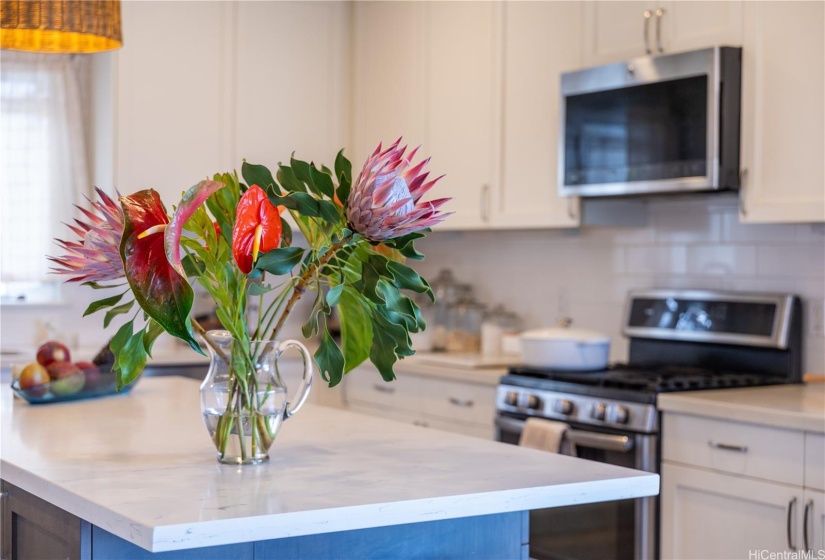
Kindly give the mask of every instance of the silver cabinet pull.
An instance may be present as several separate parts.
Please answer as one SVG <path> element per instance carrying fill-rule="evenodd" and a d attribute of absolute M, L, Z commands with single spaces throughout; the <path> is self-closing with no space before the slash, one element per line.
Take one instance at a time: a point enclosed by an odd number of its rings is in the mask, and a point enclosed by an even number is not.
<path fill-rule="evenodd" d="M 797 501 L 797 497 L 793 497 L 788 504 L 787 520 L 786 521 L 787 537 L 788 547 L 793 551 L 797 550 L 793 543 L 792 536 L 792 523 L 793 511 Z"/>
<path fill-rule="evenodd" d="M 652 54 L 652 51 L 649 45 L 649 26 L 650 20 L 653 14 L 650 10 L 646 10 L 643 12 L 644 22 L 644 32 L 643 30 L 644 38 L 645 50 L 648 55 Z"/>
<path fill-rule="evenodd" d="M 748 447 L 739 445 L 733 445 L 715 442 L 709 439 L 708 444 L 710 448 L 743 453 L 747 453 Z"/>
<path fill-rule="evenodd" d="M 659 54 L 664 52 L 661 42 L 661 22 L 662 18 L 666 11 L 658 7 L 655 11 L 656 19 L 657 17 L 656 32 L 656 43 Z"/>
<path fill-rule="evenodd" d="M 454 397 L 451 397 L 448 399 L 450 404 L 461 407 L 470 407 L 474 406 L 474 401 L 471 399 L 462 399 Z"/>
<path fill-rule="evenodd" d="M 741 216 L 746 217 L 747 215 L 747 209 L 745 203 L 745 189 L 748 177 L 748 171 L 747 167 L 740 170 L 740 178 L 739 176 L 740 184 L 738 201 L 739 203 L 739 211 Z"/>
<path fill-rule="evenodd" d="M 567 199 L 567 213 L 569 218 L 571 219 L 575 219 L 576 215 L 574 209 L 573 199 L 572 197 Z"/>
<path fill-rule="evenodd" d="M 809 542 L 809 515 L 814 505 L 813 500 L 809 500 L 805 506 L 803 518 L 803 538 L 804 550 L 812 550 L 812 543 Z"/>
<path fill-rule="evenodd" d="M 482 222 L 489 222 L 490 194 L 490 184 L 484 184 L 481 191 L 480 196 L 481 212 Z"/>
<path fill-rule="evenodd" d="M 374 390 L 383 393 L 390 394 L 395 392 L 395 387 L 388 386 L 376 384 L 374 384 L 373 387 Z"/>
<path fill-rule="evenodd" d="M 420 427 L 429 427 L 429 424 L 425 421 L 419 420 L 415 420 L 414 419 L 413 424 Z"/>

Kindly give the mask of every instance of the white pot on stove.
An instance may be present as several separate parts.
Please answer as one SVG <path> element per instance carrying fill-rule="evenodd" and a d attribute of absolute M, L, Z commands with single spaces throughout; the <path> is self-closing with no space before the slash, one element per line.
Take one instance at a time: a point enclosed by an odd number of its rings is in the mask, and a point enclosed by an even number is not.
<path fill-rule="evenodd" d="M 607 367 L 609 355 L 610 340 L 607 335 L 593 330 L 574 328 L 541 328 L 522 332 L 521 337 L 522 360 L 525 366 L 541 368 L 548 368 L 571 371 L 594 371 L 603 369 Z"/>

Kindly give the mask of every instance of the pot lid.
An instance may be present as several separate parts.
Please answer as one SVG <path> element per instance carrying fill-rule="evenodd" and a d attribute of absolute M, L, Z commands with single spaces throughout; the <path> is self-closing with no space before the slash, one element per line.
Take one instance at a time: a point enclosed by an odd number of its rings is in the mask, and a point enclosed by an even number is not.
<path fill-rule="evenodd" d="M 525 340 L 545 340 L 568 341 L 592 343 L 609 343 L 609 337 L 603 333 L 594 330 L 575 328 L 542 328 L 525 331 L 521 334 L 521 338 Z"/>

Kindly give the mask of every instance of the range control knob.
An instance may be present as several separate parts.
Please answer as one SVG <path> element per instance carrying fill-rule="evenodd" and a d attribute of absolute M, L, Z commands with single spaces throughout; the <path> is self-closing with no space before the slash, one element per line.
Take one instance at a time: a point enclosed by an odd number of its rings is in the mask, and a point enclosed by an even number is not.
<path fill-rule="evenodd" d="M 537 410 L 543 408 L 543 403 L 541 399 L 537 396 L 532 394 L 527 396 L 527 400 L 526 407 L 529 409 Z"/>
<path fill-rule="evenodd" d="M 554 404 L 554 412 L 565 415 L 570 415 L 574 410 L 574 403 L 566 399 L 557 399 Z"/>
<path fill-rule="evenodd" d="M 515 391 L 510 391 L 505 394 L 504 401 L 506 405 L 517 407 L 519 398 L 519 393 Z"/>
<path fill-rule="evenodd" d="M 591 412 L 591 418 L 600 421 L 604 421 L 606 416 L 606 407 L 605 403 L 601 402 L 596 402 L 598 403 L 594 403 Z"/>
<path fill-rule="evenodd" d="M 620 424 L 626 424 L 629 419 L 629 410 L 625 406 L 619 405 L 612 405 L 608 413 L 608 420 L 613 423 Z"/>

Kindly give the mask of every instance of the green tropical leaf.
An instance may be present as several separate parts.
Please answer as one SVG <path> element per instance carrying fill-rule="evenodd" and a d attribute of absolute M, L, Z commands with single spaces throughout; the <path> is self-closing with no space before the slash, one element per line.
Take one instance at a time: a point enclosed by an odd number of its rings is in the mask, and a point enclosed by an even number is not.
<path fill-rule="evenodd" d="M 322 335 L 319 347 L 314 355 L 315 360 L 318 365 L 322 379 L 328 382 L 330 387 L 337 385 L 343 379 L 345 360 L 342 352 L 329 333 L 325 320 L 323 320 L 323 325 L 321 329 Z"/>
<path fill-rule="evenodd" d="M 338 224 L 341 220 L 341 215 L 337 207 L 330 201 L 316 199 L 311 194 L 298 192 L 295 192 L 282 196 L 273 195 L 268 198 L 275 206 L 282 205 L 290 210 L 297 211 L 301 216 L 312 217 L 318 217 L 323 219 L 331 224 Z"/>
<path fill-rule="evenodd" d="M 384 244 L 399 251 L 402 256 L 415 260 L 422 260 L 425 256 L 414 248 L 414 241 L 425 236 L 424 232 L 430 231 L 429 228 L 421 231 L 411 233 L 395 239 L 385 241 Z"/>
<path fill-rule="evenodd" d="M 105 314 L 104 321 L 104 328 L 107 328 L 113 319 L 118 315 L 124 314 L 129 312 L 133 306 L 136 301 L 132 300 L 124 304 L 111 309 Z"/>
<path fill-rule="evenodd" d="M 274 289 L 271 285 L 263 283 L 252 283 L 249 288 L 248 292 L 250 296 L 259 296 L 268 293 Z"/>
<path fill-rule="evenodd" d="M 148 359 L 148 355 L 143 343 L 144 331 L 140 330 L 128 338 L 117 357 L 116 366 L 118 370 L 117 384 L 121 386 L 129 385 L 139 377 L 145 367 Z"/>
<path fill-rule="evenodd" d="M 331 308 L 327 304 L 321 290 L 319 289 L 316 294 L 316 298 L 308 319 L 302 327 L 302 333 L 305 338 L 310 338 L 319 332 L 319 316 L 321 312 L 328 315 L 331 311 Z"/>
<path fill-rule="evenodd" d="M 153 345 L 156 340 L 164 331 L 162 327 L 155 321 L 151 319 L 145 328 L 144 327 L 143 342 L 144 348 L 147 354 L 151 357 L 151 352 Z"/>
<path fill-rule="evenodd" d="M 244 179 L 248 185 L 256 185 L 268 192 L 271 192 L 272 188 L 276 183 L 269 169 L 263 165 L 253 164 L 243 161 L 241 172 Z"/>
<path fill-rule="evenodd" d="M 290 160 L 290 166 L 296 179 L 304 184 L 309 192 L 317 194 L 321 194 L 314 183 L 310 170 L 312 166 L 308 163 L 300 160 L 296 160 L 293 156 Z"/>
<path fill-rule="evenodd" d="M 396 261 L 389 260 L 386 264 L 387 270 L 391 273 L 394 280 L 394 284 L 399 288 L 413 291 L 417 293 L 423 293 L 428 295 L 433 303 L 436 300 L 428 282 L 413 269 L 403 264 Z"/>
<path fill-rule="evenodd" d="M 315 167 L 311 166 L 309 168 L 309 173 L 312 183 L 319 192 L 331 199 L 333 199 L 335 195 L 335 188 L 331 176 L 321 171 L 318 171 Z"/>
<path fill-rule="evenodd" d="M 345 364 L 345 373 L 347 373 L 365 361 L 369 357 L 373 334 L 373 324 L 370 317 L 369 304 L 360 293 L 350 286 L 346 286 L 342 293 L 337 307 L 341 326 L 341 338 Z"/>
<path fill-rule="evenodd" d="M 106 308 L 111 307 L 119 302 L 125 294 L 125 291 L 124 293 L 99 300 L 91 303 L 87 308 L 83 314 L 84 317 L 94 313 L 102 309 Z"/>
<path fill-rule="evenodd" d="M 352 177 L 352 167 L 351 163 L 343 154 L 344 150 L 343 149 L 337 154 L 334 166 L 335 168 L 335 175 L 339 181 L 339 185 L 337 191 L 337 195 L 340 202 L 346 207 L 351 189 Z"/>
<path fill-rule="evenodd" d="M 108 289 L 125 285 L 126 284 L 121 284 L 105 285 L 92 281 L 85 281 L 81 285 L 90 287 L 94 289 Z"/>
<path fill-rule="evenodd" d="M 335 307 L 339 302 L 342 293 L 344 288 L 344 284 L 340 284 L 333 287 L 328 290 L 326 297 L 327 304 L 331 307 Z"/>
<path fill-rule="evenodd" d="M 255 268 L 278 275 L 288 274 L 303 258 L 305 249 L 298 247 L 285 247 L 271 250 L 259 257 L 257 262 Z"/>

